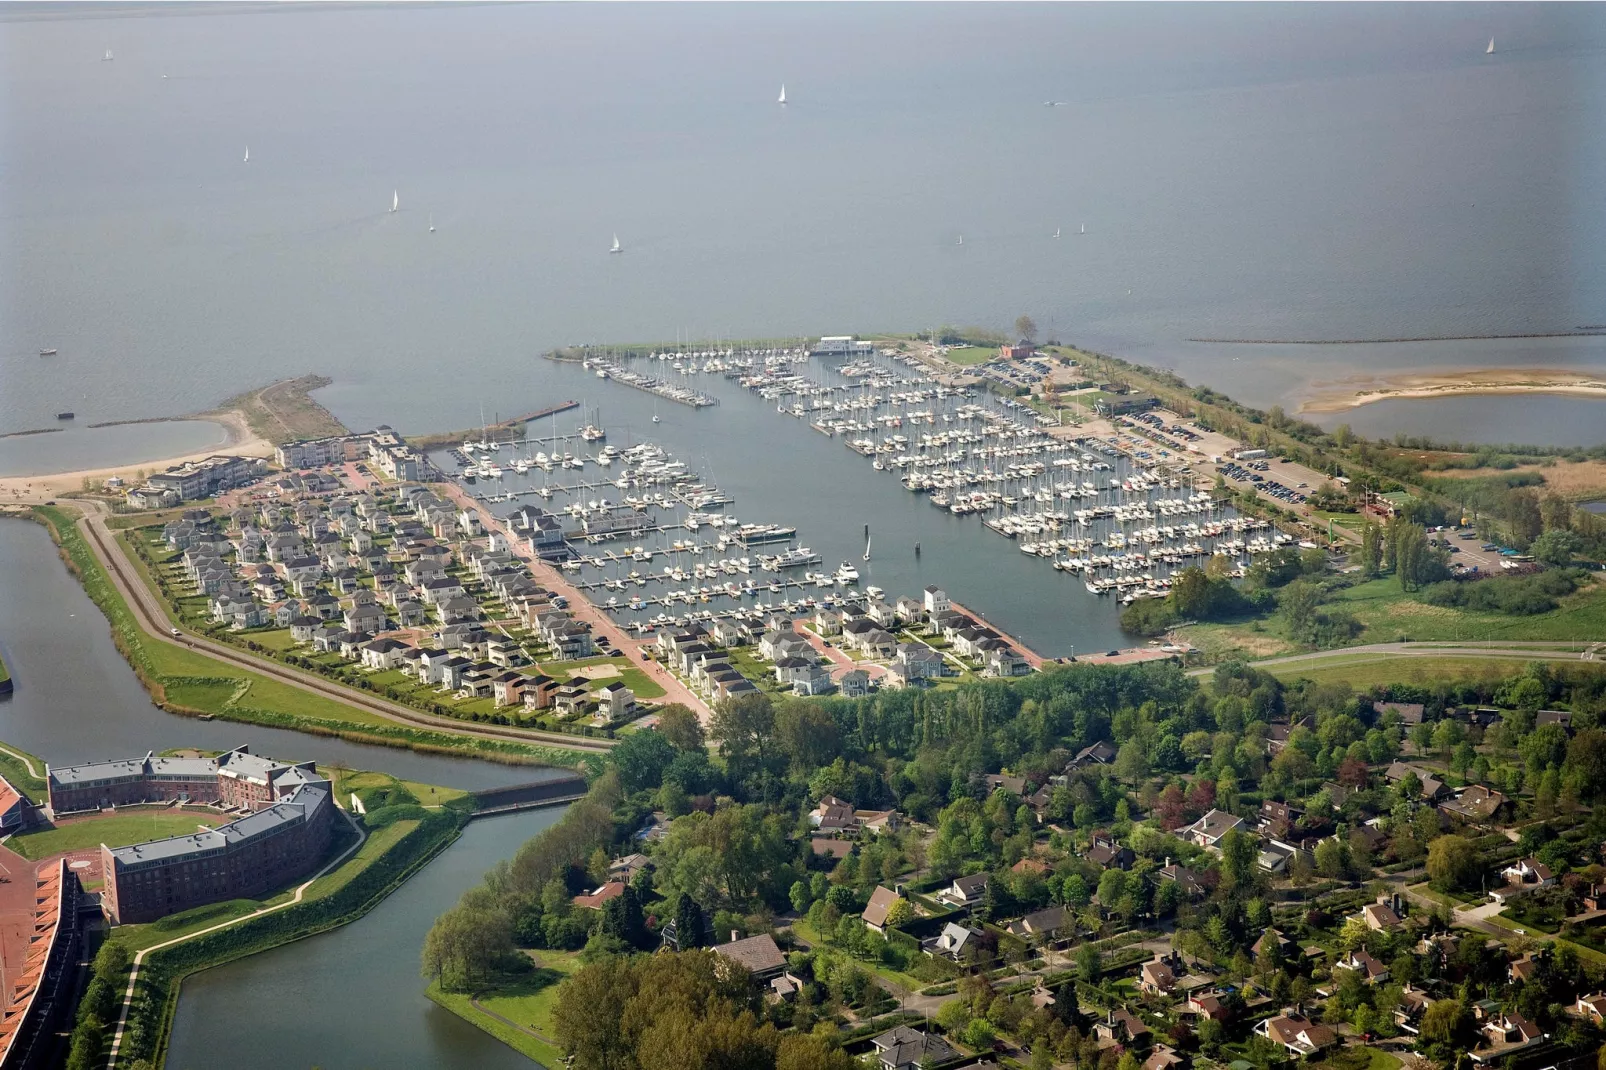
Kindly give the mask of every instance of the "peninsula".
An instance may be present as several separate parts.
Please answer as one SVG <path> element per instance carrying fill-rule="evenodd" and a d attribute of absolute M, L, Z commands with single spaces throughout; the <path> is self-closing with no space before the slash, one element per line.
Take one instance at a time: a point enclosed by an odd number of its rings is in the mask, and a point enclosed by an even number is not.
<path fill-rule="evenodd" d="M 1543 394 L 1578 396 L 1606 400 L 1606 373 L 1586 370 L 1513 368 L 1482 368 L 1478 369 L 1442 369 L 1359 375 L 1341 380 L 1312 384 L 1310 396 L 1300 403 L 1298 411 L 1303 414 L 1325 414 L 1342 412 L 1378 401 L 1393 399 L 1417 399 L 1453 396 Z"/>

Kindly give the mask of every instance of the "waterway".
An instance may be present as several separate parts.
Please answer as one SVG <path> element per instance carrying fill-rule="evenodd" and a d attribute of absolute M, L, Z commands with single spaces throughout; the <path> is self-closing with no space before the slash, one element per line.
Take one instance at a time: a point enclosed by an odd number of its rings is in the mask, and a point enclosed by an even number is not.
<path fill-rule="evenodd" d="M 1024 311 L 1048 334 L 1089 342 L 1262 405 L 1291 403 L 1308 380 L 1422 364 L 1606 368 L 1601 339 L 1447 343 L 1432 357 L 1420 346 L 1270 347 L 1193 344 L 1188 338 L 1396 338 L 1565 331 L 1601 323 L 1606 301 L 1606 221 L 1594 194 L 1606 185 L 1606 11 L 1595 5 L 1199 5 L 1155 10 L 1143 5 L 501 5 L 184 11 L 7 13 L 0 21 L 0 97 L 1 105 L 0 432 L 48 426 L 63 408 L 87 422 L 191 413 L 277 375 L 319 370 L 336 380 L 322 398 L 348 423 L 420 432 L 471 424 L 480 405 L 524 412 L 551 400 L 559 384 L 532 355 L 570 342 L 918 329 L 948 323 L 1006 328 Z M 1510 438 L 1551 441 L 1605 426 L 1594 409 L 1545 402 L 1540 416 L 1511 403 Z M 1384 431 L 1411 430 L 1417 408 L 1398 406 Z"/>
<path fill-rule="evenodd" d="M 45 527 L 26 520 L 0 518 L 0 637 L 16 688 L 11 698 L 0 701 L 0 738 L 57 765 L 117 757 L 186 746 L 220 750 L 248 743 L 259 752 L 286 759 L 340 762 L 356 768 L 382 770 L 408 779 L 471 790 L 527 782 L 557 775 L 553 770 L 421 754 L 402 749 L 352 743 L 277 729 L 172 715 L 155 706 L 113 643 L 105 617 L 66 570 Z"/>
<path fill-rule="evenodd" d="M 228 1051 L 227 1063 L 238 1070 L 275 1070 L 319 1066 L 337 1070 L 390 1070 L 407 1067 L 434 1070 L 527 1070 L 536 1064 L 424 997 L 425 982 L 419 975 L 420 948 L 432 921 L 497 861 L 510 857 L 522 843 L 554 822 L 563 811 L 556 808 L 471 821 L 458 841 L 365 917 L 343 928 L 203 972 L 185 982 L 172 1031 L 167 1070 L 208 1070 L 219 1065 L 219 1052 Z"/>

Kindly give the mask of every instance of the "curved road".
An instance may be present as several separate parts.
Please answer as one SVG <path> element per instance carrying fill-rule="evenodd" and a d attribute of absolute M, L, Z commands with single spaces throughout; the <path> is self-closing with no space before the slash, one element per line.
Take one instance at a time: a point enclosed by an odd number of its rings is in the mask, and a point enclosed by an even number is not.
<path fill-rule="evenodd" d="M 146 584 L 132 575 L 130 563 L 105 524 L 105 512 L 84 510 L 79 524 L 91 547 L 124 598 L 142 630 L 153 640 L 200 651 L 215 659 L 291 685 L 305 691 L 333 699 L 394 722 L 461 735 L 514 742 L 537 743 L 573 750 L 605 754 L 616 742 L 531 729 L 502 728 L 469 724 L 455 719 L 431 715 L 212 640 L 186 633 L 182 639 L 173 638 L 166 613 Z"/>
<path fill-rule="evenodd" d="M 1385 643 L 1355 646 L 1255 660 L 1247 663 L 1257 668 L 1284 664 L 1327 660 L 1355 655 L 1373 655 L 1380 657 L 1485 657 L 1556 661 L 1590 660 L 1600 642 L 1585 643 L 1582 651 L 1578 642 L 1532 641 L 1469 642 L 1465 643 L 1417 641 Z M 1189 670 L 1190 677 L 1213 673 L 1215 666 Z"/>

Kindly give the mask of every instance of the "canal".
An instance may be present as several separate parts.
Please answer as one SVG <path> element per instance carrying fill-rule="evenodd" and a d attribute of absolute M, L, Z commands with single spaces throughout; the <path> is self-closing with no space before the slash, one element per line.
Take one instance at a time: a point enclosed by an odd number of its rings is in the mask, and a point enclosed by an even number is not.
<path fill-rule="evenodd" d="M 330 1070 L 388 1070 L 404 1068 L 435 1070 L 529 1070 L 535 1063 L 427 999 L 419 972 L 420 948 L 432 921 L 497 861 L 510 857 L 522 843 L 555 821 L 562 811 L 554 808 L 471 821 L 457 842 L 365 917 L 348 926 L 204 972 L 185 981 L 173 1028 L 166 1070 L 203 1070 L 220 1065 L 220 1051 L 234 1070 L 296 1070 L 317 1065 Z"/>

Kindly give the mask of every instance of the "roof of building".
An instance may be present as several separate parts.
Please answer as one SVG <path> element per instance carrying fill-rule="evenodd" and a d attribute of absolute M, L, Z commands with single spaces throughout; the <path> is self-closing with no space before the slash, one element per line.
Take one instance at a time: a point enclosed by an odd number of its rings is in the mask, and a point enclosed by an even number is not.
<path fill-rule="evenodd" d="M 771 935 L 765 933 L 713 947 L 715 952 L 756 974 L 786 968 L 786 959 Z"/>
<path fill-rule="evenodd" d="M 886 922 L 887 915 L 891 908 L 901 898 L 896 892 L 883 886 L 877 886 L 871 896 L 868 904 L 861 915 L 868 926 L 882 927 Z"/>

